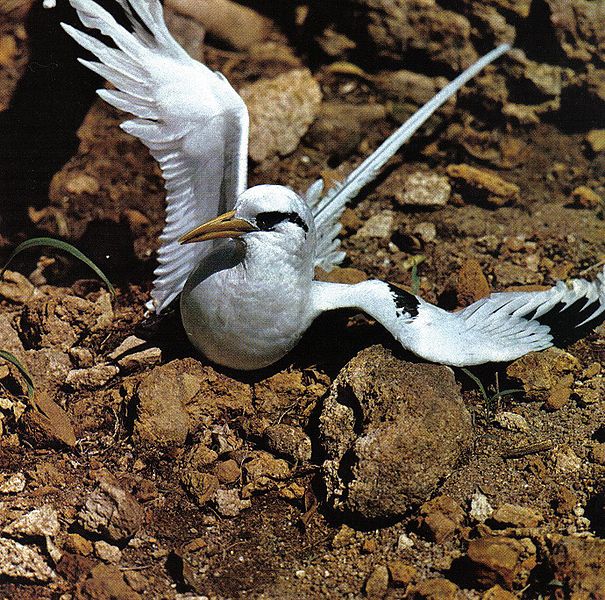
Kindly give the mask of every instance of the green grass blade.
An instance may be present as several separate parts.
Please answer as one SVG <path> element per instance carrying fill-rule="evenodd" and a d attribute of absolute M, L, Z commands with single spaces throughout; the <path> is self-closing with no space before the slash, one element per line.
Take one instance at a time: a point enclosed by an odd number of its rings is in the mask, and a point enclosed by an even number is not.
<path fill-rule="evenodd" d="M 519 393 L 524 393 L 524 389 L 508 389 L 496 393 L 492 396 L 492 400 L 493 400 L 510 395 L 516 394 Z"/>
<path fill-rule="evenodd" d="M 475 382 L 479 389 L 485 401 L 489 403 L 489 398 L 484 386 L 479 378 L 475 375 L 467 368 L 461 367 L 461 370 L 471 379 Z"/>
<path fill-rule="evenodd" d="M 2 279 L 7 268 L 14 258 L 22 252 L 28 249 L 41 246 L 49 247 L 55 249 L 61 250 L 71 255 L 89 267 L 103 282 L 107 287 L 112 296 L 115 297 L 116 293 L 115 289 L 103 271 L 92 261 L 74 246 L 66 242 L 52 238 L 44 237 L 38 237 L 29 239 L 18 245 L 11 255 L 0 273 L 0 279 Z"/>
<path fill-rule="evenodd" d="M 418 264 L 414 264 L 411 271 L 411 282 L 412 280 L 411 292 L 413 295 L 417 295 L 419 291 L 421 282 L 420 278 L 418 275 Z"/>
<path fill-rule="evenodd" d="M 15 366 L 23 376 L 26 382 L 27 387 L 28 391 L 28 396 L 31 400 L 34 396 L 34 384 L 30 374 L 20 361 L 11 353 L 7 351 L 0 350 L 0 358 L 5 360 Z"/>

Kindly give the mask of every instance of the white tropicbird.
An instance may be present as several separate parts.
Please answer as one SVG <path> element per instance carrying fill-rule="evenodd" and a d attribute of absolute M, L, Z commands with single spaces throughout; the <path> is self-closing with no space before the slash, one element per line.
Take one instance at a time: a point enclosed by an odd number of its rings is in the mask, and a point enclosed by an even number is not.
<path fill-rule="evenodd" d="M 258 369 L 277 361 L 293 348 L 316 317 L 325 311 L 348 307 L 360 309 L 381 323 L 405 348 L 430 361 L 459 366 L 509 360 L 553 345 L 553 335 L 563 322 L 573 329 L 605 317 L 605 269 L 593 283 L 583 280 L 559 283 L 548 291 L 528 293 L 496 293 L 452 314 L 385 282 L 375 280 L 349 285 L 313 281 L 315 265 L 329 270 L 345 258 L 338 245 L 339 219 L 345 206 L 436 109 L 485 66 L 509 49 L 508 45 L 499 46 L 457 77 L 394 133 L 341 183 L 322 195 L 322 181 L 314 182 L 303 196 L 282 185 L 260 185 L 247 189 L 248 112 L 244 103 L 222 74 L 212 71 L 189 56 L 167 30 L 159 0 L 117 0 L 127 14 L 133 31 L 129 32 L 93 0 L 70 0 L 84 25 L 112 38 L 115 49 L 64 23 L 66 32 L 102 62 L 79 61 L 111 82 L 118 89 L 97 91 L 106 102 L 137 117 L 120 124 L 123 130 L 141 139 L 161 166 L 167 191 L 167 217 L 161 240 L 151 305 L 158 314 L 179 295 L 183 325 L 192 344 L 212 361 L 236 369 Z M 219 238 L 228 238 L 212 244 L 200 243 Z"/>

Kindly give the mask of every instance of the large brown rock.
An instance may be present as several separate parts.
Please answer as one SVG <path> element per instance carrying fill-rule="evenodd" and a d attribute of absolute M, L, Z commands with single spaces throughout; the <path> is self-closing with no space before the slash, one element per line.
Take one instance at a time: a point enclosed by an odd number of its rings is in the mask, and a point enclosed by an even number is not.
<path fill-rule="evenodd" d="M 414 364 L 399 360 L 381 346 L 374 346 L 361 352 L 345 366 L 335 381 L 320 416 L 320 440 L 326 455 L 323 472 L 329 501 L 336 509 L 353 513 L 368 519 L 380 519 L 400 516 L 412 505 L 420 505 L 433 492 L 440 480 L 451 472 L 464 451 L 470 449 L 473 433 L 470 416 L 464 405 L 452 373 L 447 367 L 427 364 Z"/>

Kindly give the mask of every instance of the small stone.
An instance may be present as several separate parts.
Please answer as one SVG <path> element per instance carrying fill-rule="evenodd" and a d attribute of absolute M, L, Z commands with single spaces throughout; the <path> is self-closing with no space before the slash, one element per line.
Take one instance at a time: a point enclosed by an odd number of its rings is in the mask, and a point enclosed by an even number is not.
<path fill-rule="evenodd" d="M 124 574 L 115 566 L 101 563 L 92 568 L 87 579 L 79 584 L 78 598 L 89 600 L 104 600 L 108 599 L 123 600 L 141 600 L 142 596 L 136 592 L 126 583 Z"/>
<path fill-rule="evenodd" d="M 488 282 L 478 261 L 474 259 L 468 259 L 463 264 L 457 275 L 455 284 L 456 290 L 457 305 L 460 307 L 465 307 L 485 297 L 490 295 L 491 290 Z"/>
<path fill-rule="evenodd" d="M 500 585 L 495 585 L 489 589 L 482 595 L 481 600 L 517 600 L 518 597 L 515 594 L 504 589 Z"/>
<path fill-rule="evenodd" d="M 597 153 L 605 150 L 605 129 L 592 129 L 586 136 L 586 140 L 593 152 Z"/>
<path fill-rule="evenodd" d="M 386 239 L 390 238 L 395 228 L 395 213 L 390 210 L 385 210 L 369 218 L 357 232 L 354 237 L 361 238 L 377 238 Z"/>
<path fill-rule="evenodd" d="M 578 503 L 578 498 L 574 492 L 569 488 L 565 486 L 560 486 L 557 491 L 557 494 L 555 498 L 555 510 L 558 515 L 566 515 L 570 514 Z"/>
<path fill-rule="evenodd" d="M 93 546 L 91 542 L 79 534 L 75 533 L 69 533 L 67 536 L 63 546 L 66 551 L 84 556 L 89 556 L 93 551 Z"/>
<path fill-rule="evenodd" d="M 240 94 L 247 106 L 250 117 L 250 133 L 249 156 L 258 163 L 277 155 L 284 156 L 294 151 L 318 113 L 322 97 L 320 86 L 307 69 L 297 69 L 277 76 L 273 79 L 262 79 L 240 89 Z"/>
<path fill-rule="evenodd" d="M 579 208 L 591 209 L 596 208 L 602 204 L 602 198 L 594 191 L 586 186 L 579 186 L 572 191 L 571 198 L 574 205 Z"/>
<path fill-rule="evenodd" d="M 374 570 L 366 582 L 365 587 L 366 596 L 371 599 L 382 599 L 386 594 L 389 582 L 389 572 L 386 566 L 382 565 L 378 565 Z"/>
<path fill-rule="evenodd" d="M 480 492 L 475 492 L 471 498 L 469 516 L 477 522 L 482 523 L 491 517 L 493 513 L 493 509 L 485 495 Z"/>
<path fill-rule="evenodd" d="M 100 388 L 106 384 L 119 373 L 119 369 L 113 365 L 106 364 L 102 364 L 82 369 L 73 369 L 67 375 L 65 383 L 75 390 L 91 390 Z"/>
<path fill-rule="evenodd" d="M 438 544 L 442 544 L 453 536 L 459 529 L 464 519 L 464 512 L 458 504 L 450 497 L 446 495 L 441 495 L 423 504 L 420 509 L 420 517 L 419 519 L 420 529 L 428 539 Z"/>
<path fill-rule="evenodd" d="M 91 195 L 97 194 L 100 190 L 100 185 L 97 179 L 89 175 L 83 173 L 79 173 L 70 177 L 65 183 L 65 189 L 68 193 L 75 194 L 81 194 L 85 193 Z"/>
<path fill-rule="evenodd" d="M 573 375 L 569 374 L 561 378 L 557 385 L 550 390 L 545 401 L 545 408 L 555 411 L 564 407 L 570 400 L 572 392 L 571 386 L 574 379 Z"/>
<path fill-rule="evenodd" d="M 378 548 L 378 544 L 375 539 L 365 539 L 362 544 L 362 545 L 361 549 L 363 553 L 370 554 L 376 552 Z"/>
<path fill-rule="evenodd" d="M 156 364 L 161 362 L 162 354 L 161 349 L 156 347 L 148 347 L 148 342 L 133 335 L 128 337 L 116 348 L 109 354 L 109 358 L 117 363 L 124 371 L 129 372 L 142 369 Z"/>
<path fill-rule="evenodd" d="M 494 419 L 498 425 L 504 429 L 509 431 L 526 433 L 530 431 L 529 425 L 526 419 L 521 415 L 511 412 L 504 411 L 497 414 Z"/>
<path fill-rule="evenodd" d="M 30 283 L 28 279 L 20 273 L 12 271 L 6 270 L 0 280 L 0 298 L 16 304 L 23 304 L 27 302 L 33 297 L 35 290 L 34 286 Z"/>
<path fill-rule="evenodd" d="M 461 189 L 464 197 L 472 201 L 481 201 L 493 206 L 498 207 L 519 200 L 520 189 L 517 185 L 507 181 L 495 174 L 487 172 L 465 164 L 452 164 L 447 167 L 447 174 L 455 181 L 456 187 Z"/>
<path fill-rule="evenodd" d="M 253 451 L 243 464 L 244 471 L 248 481 L 253 481 L 258 480 L 264 477 L 268 477 L 275 480 L 281 480 L 285 479 L 289 476 L 290 470 L 288 464 L 285 460 L 276 458 L 267 452 L 259 451 Z"/>
<path fill-rule="evenodd" d="M 355 539 L 355 531 L 350 527 L 346 525 L 342 525 L 332 540 L 332 548 L 341 548 L 352 544 Z"/>
<path fill-rule="evenodd" d="M 462 597 L 459 588 L 452 582 L 444 578 L 433 578 L 422 581 L 411 589 L 405 597 L 411 600 L 458 600 Z"/>
<path fill-rule="evenodd" d="M 417 171 L 409 176 L 405 182 L 402 193 L 394 195 L 396 199 L 402 206 L 431 207 L 446 206 L 451 194 L 451 186 L 447 177 L 433 173 L 429 173 L 421 171 Z"/>
<path fill-rule="evenodd" d="M 602 369 L 602 365 L 598 362 L 592 362 L 589 366 L 585 368 L 582 374 L 582 379 L 590 379 L 595 377 L 600 374 Z"/>
<path fill-rule="evenodd" d="M 267 427 L 264 432 L 265 439 L 268 447 L 271 451 L 279 455 L 283 455 L 291 460 L 295 462 L 302 463 L 310 460 L 312 452 L 312 447 L 310 438 L 301 428 L 292 426 L 285 424 L 278 424 Z"/>
<path fill-rule="evenodd" d="M 69 356 L 76 367 L 80 369 L 85 369 L 93 366 L 94 357 L 92 353 L 89 349 L 81 347 L 75 346 L 70 348 L 68 352 Z"/>
<path fill-rule="evenodd" d="M 182 475 L 181 481 L 187 490 L 194 498 L 198 505 L 202 506 L 212 499 L 219 488 L 219 481 L 217 475 L 191 470 Z"/>
<path fill-rule="evenodd" d="M 403 533 L 399 535 L 397 543 L 397 551 L 403 551 L 408 550 L 414 547 L 414 542 L 407 534 Z"/>
<path fill-rule="evenodd" d="M 290 501 L 297 500 L 304 498 L 305 494 L 305 488 L 295 482 L 294 482 L 289 485 L 283 488 L 279 491 L 280 496 L 285 499 Z"/>
<path fill-rule="evenodd" d="M 241 477 L 241 469 L 235 460 L 230 459 L 228 460 L 219 462 L 214 469 L 215 474 L 221 483 L 228 484 L 233 483 Z"/>
<path fill-rule="evenodd" d="M 437 237 L 437 230 L 435 224 L 431 222 L 420 222 L 413 228 L 412 233 L 420 238 L 422 242 L 426 244 L 431 243 L 435 241 Z"/>
<path fill-rule="evenodd" d="M 57 577 L 53 571 L 38 552 L 32 547 L 23 545 L 11 539 L 0 538 L 0 575 L 10 579 L 24 580 L 41 583 L 46 583 Z"/>
<path fill-rule="evenodd" d="M 24 474 L 20 472 L 7 474 L 0 474 L 0 493 L 4 494 L 19 493 L 25 489 L 26 485 L 26 479 Z"/>
<path fill-rule="evenodd" d="M 94 550 L 97 557 L 105 562 L 112 564 L 116 564 L 120 562 L 122 554 L 121 550 L 116 546 L 108 543 L 102 540 L 94 542 Z"/>
<path fill-rule="evenodd" d="M 578 471 L 582 465 L 582 461 L 573 450 L 572 448 L 566 445 L 565 445 L 555 447 L 551 454 L 551 459 L 554 464 L 554 469 L 560 473 L 570 473 Z"/>
<path fill-rule="evenodd" d="M 545 519 L 542 514 L 530 508 L 511 504 L 503 504 L 493 513 L 492 518 L 495 522 L 502 526 L 508 527 L 529 528 L 535 527 Z"/>
<path fill-rule="evenodd" d="M 595 443 L 591 451 L 591 458 L 592 462 L 600 465 L 605 466 L 605 443 Z"/>
<path fill-rule="evenodd" d="M 88 495 L 78 514 L 78 522 L 87 531 L 105 536 L 112 541 L 118 542 L 132 537 L 141 527 L 144 521 L 144 510 L 130 494 L 120 487 L 119 482 L 107 471 L 103 469 L 98 472 L 95 477 L 98 483 L 98 488 Z"/>
<path fill-rule="evenodd" d="M 515 585 L 521 585 L 526 582 L 530 572 L 536 564 L 536 549 L 529 539 L 519 540 L 506 537 L 488 537 L 471 540 L 469 543 L 466 556 L 468 577 L 474 583 L 473 587 L 488 588 L 498 584 L 511 591 Z"/>
<path fill-rule="evenodd" d="M 12 537 L 33 536 L 31 537 L 54 538 L 59 534 L 60 528 L 57 511 L 52 507 L 48 505 L 33 510 L 19 518 L 13 521 L 2 530 L 3 533 Z"/>
<path fill-rule="evenodd" d="M 228 490 L 218 489 L 213 497 L 216 504 L 218 512 L 222 515 L 228 517 L 235 517 L 243 510 L 251 506 L 251 501 L 248 499 L 241 499 L 237 489 Z"/>
<path fill-rule="evenodd" d="M 417 568 L 400 560 L 389 561 L 388 565 L 391 581 L 395 587 L 406 587 L 411 583 L 417 580 L 418 576 L 418 572 Z"/>

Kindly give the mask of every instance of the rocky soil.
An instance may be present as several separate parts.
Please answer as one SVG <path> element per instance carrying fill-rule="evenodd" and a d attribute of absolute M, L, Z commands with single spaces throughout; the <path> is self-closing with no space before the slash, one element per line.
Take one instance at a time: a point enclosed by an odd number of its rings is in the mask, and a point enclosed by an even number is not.
<path fill-rule="evenodd" d="M 51 250 L 23 254 L 0 281 L 0 350 L 11 352 L 27 367 L 36 388 L 31 398 L 22 373 L 0 359 L 0 596 L 19 599 L 256 598 L 411 598 L 420 599 L 605 598 L 605 327 L 570 346 L 471 370 L 485 391 L 464 371 L 426 364 L 403 352 L 378 325 L 361 315 L 337 313 L 321 317 L 294 352 L 274 367 L 255 373 L 231 372 L 208 363 L 190 348 L 175 316 L 155 332 L 140 329 L 164 212 L 161 174 L 143 146 L 116 128 L 123 116 L 92 98 L 99 81 L 84 74 L 75 61 L 76 51 L 58 28 L 58 20 L 76 21 L 64 3 L 52 11 L 18 0 L 0 3 L 0 220 L 0 260 L 19 242 L 35 235 L 54 235 L 76 244 L 106 271 L 119 290 L 115 299 L 82 266 Z M 501 40 L 516 47 L 441 109 L 342 216 L 342 243 L 348 254 L 342 269 L 318 276 L 348 283 L 375 276 L 409 288 L 416 266 L 421 296 L 452 310 L 496 290 L 531 289 L 573 276 L 593 277 L 605 259 L 605 12 L 599 0 L 506 0 L 351 0 L 347 2 L 245 3 L 210 1 L 210 11 L 177 0 L 167 1 L 170 27 L 188 52 L 226 74 L 248 103 L 251 115 L 250 183 L 278 182 L 303 191 L 320 176 L 329 183 L 342 178 L 443 83 Z"/>

